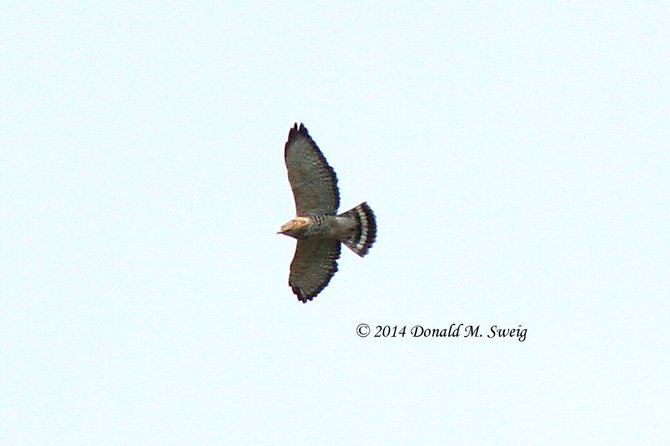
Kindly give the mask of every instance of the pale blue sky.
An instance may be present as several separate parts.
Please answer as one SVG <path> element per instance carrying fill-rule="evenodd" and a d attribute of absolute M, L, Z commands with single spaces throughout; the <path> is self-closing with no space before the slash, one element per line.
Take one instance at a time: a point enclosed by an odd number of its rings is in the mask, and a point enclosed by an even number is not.
<path fill-rule="evenodd" d="M 670 269 L 670 142 L 670 7 L 660 2 L 518 2 L 241 2 L 7 2 L 0 17 L 0 317 L 0 443 L 4 445 L 453 444 L 668 444 Z M 295 213 L 283 161 L 283 146 L 292 123 L 303 121 L 339 175 L 343 211 L 366 199 L 378 215 L 379 240 L 364 260 L 345 250 L 332 283 L 311 304 L 299 304 L 286 282 L 295 242 L 274 232 Z M 527 339 L 359 339 L 354 329 L 360 323 L 446 328 L 453 323 L 527 328 Z"/>

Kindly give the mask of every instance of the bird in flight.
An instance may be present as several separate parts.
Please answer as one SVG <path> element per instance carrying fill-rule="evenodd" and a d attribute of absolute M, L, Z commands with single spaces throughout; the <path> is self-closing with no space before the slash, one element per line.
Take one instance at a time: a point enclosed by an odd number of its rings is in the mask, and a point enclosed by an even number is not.
<path fill-rule="evenodd" d="M 365 201 L 344 213 L 337 215 L 340 200 L 336 174 L 302 123 L 298 127 L 297 123 L 289 131 L 288 140 L 285 145 L 285 162 L 294 198 L 297 216 L 282 226 L 278 233 L 297 239 L 296 251 L 290 267 L 289 284 L 299 300 L 305 303 L 318 295 L 327 285 L 337 270 L 337 260 L 341 253 L 341 242 L 361 257 L 365 256 L 376 239 L 376 222 L 374 213 Z"/>

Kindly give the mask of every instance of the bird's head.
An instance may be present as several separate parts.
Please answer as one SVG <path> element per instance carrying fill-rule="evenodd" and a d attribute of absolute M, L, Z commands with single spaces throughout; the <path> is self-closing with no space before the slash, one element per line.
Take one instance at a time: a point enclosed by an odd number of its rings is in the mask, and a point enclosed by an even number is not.
<path fill-rule="evenodd" d="M 278 234 L 282 234 L 296 238 L 300 238 L 305 232 L 309 224 L 309 219 L 304 217 L 296 217 L 282 226 L 278 232 Z"/>

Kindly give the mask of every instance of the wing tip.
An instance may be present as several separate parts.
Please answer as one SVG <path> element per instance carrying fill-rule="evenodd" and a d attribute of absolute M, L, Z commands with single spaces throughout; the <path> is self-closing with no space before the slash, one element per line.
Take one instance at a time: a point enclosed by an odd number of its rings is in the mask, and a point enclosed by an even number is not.
<path fill-rule="evenodd" d="M 302 122 L 298 127 L 298 123 L 294 123 L 293 127 L 290 128 L 286 144 L 285 145 L 285 154 L 293 140 L 299 136 L 302 136 L 308 139 L 311 143 L 315 145 L 314 141 L 311 138 L 306 128 Z"/>
<path fill-rule="evenodd" d="M 299 134 L 300 135 L 309 136 L 307 128 L 306 128 L 302 122 L 298 125 L 297 121 L 290 130 L 288 138 L 289 140 Z"/>
<path fill-rule="evenodd" d="M 327 278 L 318 288 L 311 292 L 305 293 L 298 287 L 289 283 L 293 292 L 297 297 L 300 302 L 304 304 L 311 301 L 321 293 L 328 285 L 335 274 L 338 270 L 338 266 L 336 262 L 330 270 Z"/>

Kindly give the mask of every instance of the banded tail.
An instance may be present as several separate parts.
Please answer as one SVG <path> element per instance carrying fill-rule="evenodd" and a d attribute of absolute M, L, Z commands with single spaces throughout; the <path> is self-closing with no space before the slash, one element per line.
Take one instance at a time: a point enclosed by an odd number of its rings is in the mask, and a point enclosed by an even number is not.
<path fill-rule="evenodd" d="M 375 217 L 374 213 L 367 203 L 364 202 L 339 216 L 352 218 L 356 220 L 355 232 L 351 237 L 342 241 L 345 245 L 361 257 L 365 256 L 375 241 L 377 229 Z"/>

